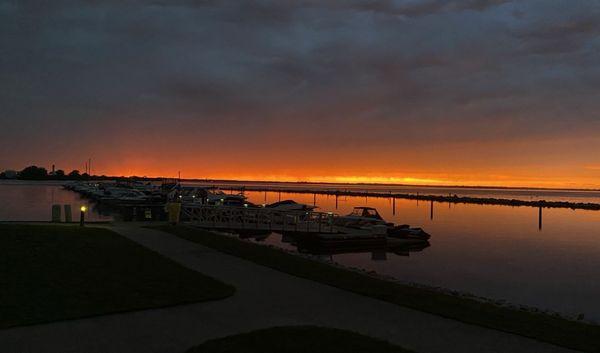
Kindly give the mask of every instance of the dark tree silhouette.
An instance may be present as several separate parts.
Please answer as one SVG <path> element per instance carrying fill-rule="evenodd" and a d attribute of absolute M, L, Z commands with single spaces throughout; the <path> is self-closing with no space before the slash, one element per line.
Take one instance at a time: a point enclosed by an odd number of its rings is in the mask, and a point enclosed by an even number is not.
<path fill-rule="evenodd" d="M 22 170 L 19 174 L 19 179 L 28 180 L 42 180 L 47 178 L 48 174 L 46 169 L 44 168 L 39 167 L 35 166 L 29 166 Z"/>
<path fill-rule="evenodd" d="M 78 170 L 74 170 L 68 174 L 68 177 L 71 179 L 80 179 L 81 177 L 80 172 Z"/>

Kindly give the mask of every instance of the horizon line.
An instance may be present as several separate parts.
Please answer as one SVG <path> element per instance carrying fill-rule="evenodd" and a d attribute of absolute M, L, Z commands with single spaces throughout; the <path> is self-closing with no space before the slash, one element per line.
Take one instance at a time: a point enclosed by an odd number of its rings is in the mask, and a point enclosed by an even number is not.
<path fill-rule="evenodd" d="M 390 182 L 362 181 L 351 182 L 349 181 L 322 181 L 284 180 L 261 180 L 239 179 L 197 178 L 199 177 L 188 178 L 184 178 L 160 176 L 134 175 L 136 174 L 116 176 L 118 175 L 92 174 L 89 178 L 99 177 L 106 178 L 129 178 L 152 179 L 173 179 L 182 181 L 197 182 L 212 182 L 241 183 L 259 183 L 264 184 L 268 183 L 287 184 L 312 184 L 335 185 L 354 185 L 377 186 L 410 187 L 434 188 L 479 189 L 491 189 L 518 190 L 522 189 L 531 190 L 577 191 L 600 192 L 600 187 L 555 187 L 533 186 L 527 186 L 521 185 L 513 186 L 465 184 L 416 184 L 397 182 L 399 183 Z M 21 171 L 9 169 L 16 172 Z"/>

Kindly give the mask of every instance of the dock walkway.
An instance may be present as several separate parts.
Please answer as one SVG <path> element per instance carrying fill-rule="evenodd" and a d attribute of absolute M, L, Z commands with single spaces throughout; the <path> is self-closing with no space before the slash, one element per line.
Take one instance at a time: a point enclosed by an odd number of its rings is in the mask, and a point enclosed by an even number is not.
<path fill-rule="evenodd" d="M 291 325 L 318 325 L 351 330 L 389 341 L 420 353 L 434 352 L 570 352 L 569 350 L 515 335 L 470 325 L 409 309 L 282 273 L 205 247 L 163 232 L 143 228 L 130 224 L 110 226 L 116 232 L 185 266 L 221 280 L 236 287 L 237 293 L 226 300 L 112 315 L 4 330 L 0 330 L 0 346 L 3 353 L 48 352 L 148 352 L 181 353 L 188 348 L 205 340 L 267 327 Z"/>

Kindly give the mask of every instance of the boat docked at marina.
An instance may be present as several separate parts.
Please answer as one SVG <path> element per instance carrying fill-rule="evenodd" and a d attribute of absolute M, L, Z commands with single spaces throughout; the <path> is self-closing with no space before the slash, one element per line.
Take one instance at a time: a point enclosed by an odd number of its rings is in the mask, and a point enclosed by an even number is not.
<path fill-rule="evenodd" d="M 389 237 L 398 238 L 422 239 L 426 240 L 430 239 L 431 235 L 423 230 L 422 228 L 416 227 L 411 227 L 405 224 L 403 225 L 396 226 L 389 228 L 387 234 Z"/>
<path fill-rule="evenodd" d="M 246 200 L 246 196 L 240 193 L 238 194 L 226 194 L 221 190 L 215 189 L 217 190 L 208 190 L 207 192 L 205 205 L 223 206 L 227 206 L 248 207 L 249 204 Z"/>
<path fill-rule="evenodd" d="M 284 200 L 263 206 L 268 209 L 274 210 L 285 211 L 312 211 L 319 207 L 298 203 L 293 200 Z"/>
<path fill-rule="evenodd" d="M 376 226 L 385 226 L 387 229 L 387 236 L 395 238 L 414 239 L 428 240 L 431 236 L 421 228 L 411 227 L 405 224 L 396 226 L 392 223 L 386 222 L 376 209 L 371 207 L 364 207 L 360 206 L 354 208 L 350 214 L 336 218 L 336 225 L 348 228 L 365 229 L 369 229 Z"/>
<path fill-rule="evenodd" d="M 99 201 L 102 202 L 117 203 L 115 202 L 132 203 L 140 203 L 147 202 L 151 201 L 151 197 L 147 194 L 137 189 L 119 188 L 117 187 L 105 188 L 103 195 L 99 197 Z"/>
<path fill-rule="evenodd" d="M 355 228 L 370 227 L 378 225 L 389 225 L 380 215 L 375 208 L 358 206 L 353 209 L 351 213 L 345 216 L 341 216 L 336 219 L 336 225 L 346 227 Z"/>
<path fill-rule="evenodd" d="M 166 199 L 164 193 L 157 187 L 151 184 L 138 183 L 126 182 L 128 183 L 118 182 L 70 182 L 62 186 L 66 189 L 71 190 L 80 194 L 99 203 L 164 203 Z"/>

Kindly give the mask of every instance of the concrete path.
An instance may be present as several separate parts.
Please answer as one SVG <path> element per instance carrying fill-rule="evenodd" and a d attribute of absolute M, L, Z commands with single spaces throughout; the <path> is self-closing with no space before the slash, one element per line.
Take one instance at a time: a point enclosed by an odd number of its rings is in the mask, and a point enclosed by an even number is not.
<path fill-rule="evenodd" d="M 274 326 L 289 325 L 318 325 L 346 329 L 387 340 L 417 352 L 570 352 L 565 349 L 518 336 L 470 325 L 390 304 L 282 273 L 199 245 L 160 231 L 144 229 L 129 225 L 118 225 L 111 228 L 129 238 L 188 267 L 236 286 L 237 293 L 226 300 L 113 315 L 5 330 L 0 330 L 0 351 L 4 353 L 55 352 L 65 353 L 70 352 L 146 352 L 179 353 L 208 339 Z"/>

